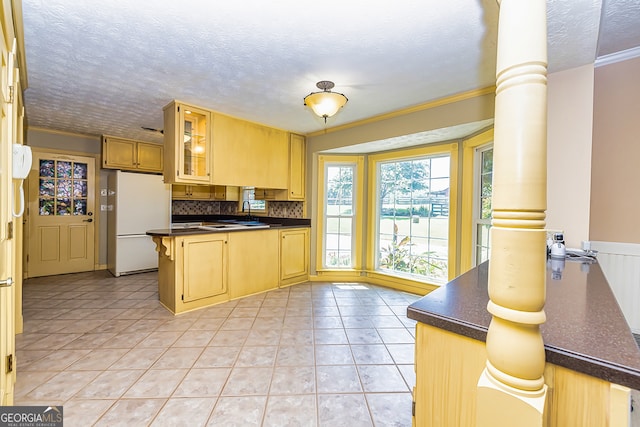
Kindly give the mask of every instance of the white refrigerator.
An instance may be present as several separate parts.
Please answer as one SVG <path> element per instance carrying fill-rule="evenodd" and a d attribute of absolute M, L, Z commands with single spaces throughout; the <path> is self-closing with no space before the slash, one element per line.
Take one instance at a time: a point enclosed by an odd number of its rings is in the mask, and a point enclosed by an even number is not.
<path fill-rule="evenodd" d="M 154 229 L 165 229 L 170 227 L 171 207 L 171 185 L 164 184 L 162 175 L 123 172 L 118 170 L 110 175 L 108 179 L 107 199 L 108 221 L 108 251 L 107 262 L 109 271 L 115 276 L 156 269 L 158 268 L 158 254 L 155 250 L 155 245 L 150 236 L 146 235 L 146 231 Z"/>

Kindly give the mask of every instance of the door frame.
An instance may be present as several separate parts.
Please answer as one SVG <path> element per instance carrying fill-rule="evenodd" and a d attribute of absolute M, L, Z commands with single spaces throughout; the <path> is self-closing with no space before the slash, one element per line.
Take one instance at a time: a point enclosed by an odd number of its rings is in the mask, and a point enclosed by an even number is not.
<path fill-rule="evenodd" d="M 100 192 L 101 158 L 100 154 L 76 151 L 56 149 L 36 146 L 31 146 L 34 156 L 46 154 L 77 156 L 94 158 L 95 162 L 94 173 L 95 206 L 93 218 L 94 218 L 94 265 L 93 270 L 106 269 L 106 265 L 101 265 L 99 261 L 100 249 L 102 216 L 101 205 L 102 197 Z M 25 211 L 23 222 L 24 226 L 23 239 L 23 249 L 22 254 L 23 264 L 22 271 L 24 280 L 29 278 L 27 267 L 27 257 L 32 249 L 29 246 L 29 226 L 25 226 L 29 217 Z M 24 180 L 24 186 L 25 196 L 30 191 L 28 179 Z M 105 189 L 106 187 L 106 179 L 105 181 Z"/>

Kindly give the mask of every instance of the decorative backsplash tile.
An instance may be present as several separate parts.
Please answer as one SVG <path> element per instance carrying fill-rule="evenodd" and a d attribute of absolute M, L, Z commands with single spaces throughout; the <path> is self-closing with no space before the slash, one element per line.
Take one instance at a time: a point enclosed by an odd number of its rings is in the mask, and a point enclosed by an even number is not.
<path fill-rule="evenodd" d="M 289 218 L 303 218 L 303 202 L 282 202 L 274 201 L 267 203 L 268 216 L 272 217 Z"/>
<path fill-rule="evenodd" d="M 183 200 L 174 200 L 172 203 L 172 214 L 177 215 L 197 215 L 220 214 L 235 214 L 237 210 L 237 202 L 231 202 L 207 201 Z"/>
<path fill-rule="evenodd" d="M 234 215 L 238 213 L 238 202 L 214 201 L 176 200 L 172 202 L 172 214 L 177 215 Z M 304 218 L 303 213 L 303 202 L 282 202 L 272 201 L 267 203 L 267 215 L 271 217 L 290 218 Z"/>

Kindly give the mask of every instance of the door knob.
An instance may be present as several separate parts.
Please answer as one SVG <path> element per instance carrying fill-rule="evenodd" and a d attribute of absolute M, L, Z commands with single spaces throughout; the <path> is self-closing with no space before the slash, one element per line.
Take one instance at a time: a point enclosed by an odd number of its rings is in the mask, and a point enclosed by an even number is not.
<path fill-rule="evenodd" d="M 89 223 L 93 222 L 93 219 L 91 218 L 87 219 L 82 221 L 85 222 L 89 222 Z"/>

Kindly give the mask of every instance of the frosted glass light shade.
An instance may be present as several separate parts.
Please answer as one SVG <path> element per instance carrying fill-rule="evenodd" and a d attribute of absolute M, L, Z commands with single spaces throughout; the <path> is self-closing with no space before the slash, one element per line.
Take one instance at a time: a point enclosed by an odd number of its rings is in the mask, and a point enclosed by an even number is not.
<path fill-rule="evenodd" d="M 325 92 L 316 92 L 311 94 L 304 98 L 305 105 L 309 106 L 314 112 L 317 115 L 324 118 L 330 117 L 336 114 L 340 108 L 341 108 L 347 103 L 347 99 L 343 94 L 327 91 Z"/>
<path fill-rule="evenodd" d="M 327 118 L 336 114 L 340 108 L 344 106 L 348 100 L 345 95 L 335 92 L 331 92 L 330 89 L 334 87 L 334 83 L 330 81 L 321 81 L 316 84 L 316 86 L 323 91 L 320 92 L 313 92 L 304 98 L 304 104 L 312 109 L 316 115 L 324 118 L 325 122 Z"/>

